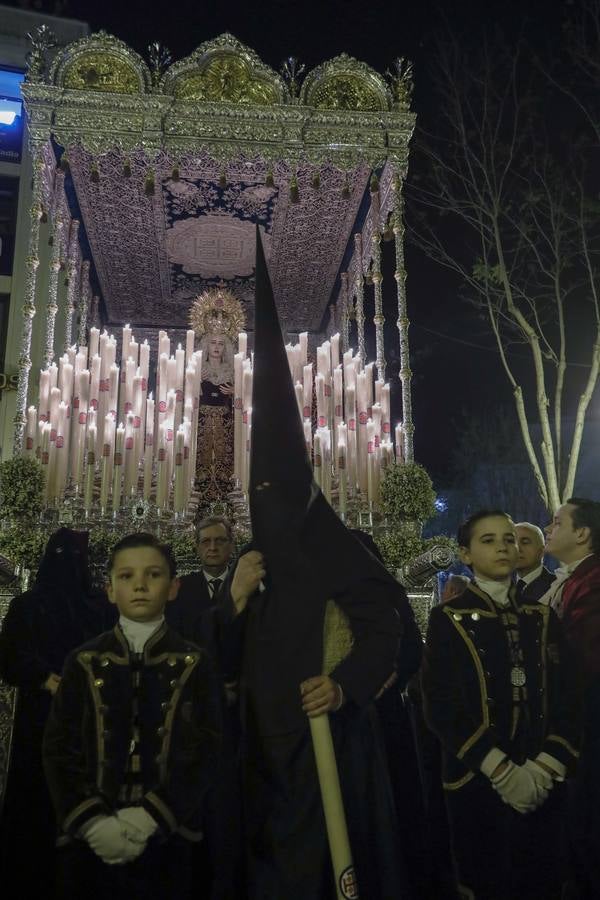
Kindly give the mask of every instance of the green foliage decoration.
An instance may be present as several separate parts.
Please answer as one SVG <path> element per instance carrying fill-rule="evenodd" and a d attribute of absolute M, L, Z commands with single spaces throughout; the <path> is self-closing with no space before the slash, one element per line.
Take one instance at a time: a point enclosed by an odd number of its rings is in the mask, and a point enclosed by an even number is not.
<path fill-rule="evenodd" d="M 419 533 L 409 524 L 396 526 L 376 536 L 376 542 L 384 560 L 386 566 L 394 575 L 397 569 L 422 552 L 423 546 L 423 541 Z"/>
<path fill-rule="evenodd" d="M 381 484 L 381 498 L 382 510 L 392 528 L 398 523 L 409 521 L 423 522 L 432 516 L 435 512 L 435 501 L 436 497 L 431 478 L 423 467 L 417 463 L 406 463 L 408 464 L 388 466 Z"/>
<path fill-rule="evenodd" d="M 41 465 L 38 460 L 32 457 L 17 456 L 0 463 L 0 519 L 33 521 L 38 518 L 42 510 L 44 490 L 44 476 Z"/>
<path fill-rule="evenodd" d="M 14 564 L 22 569 L 27 569 L 31 571 L 36 571 L 42 556 L 49 535 L 40 528 L 31 525 L 13 524 L 8 524 L 0 529 L 0 554 L 6 557 Z"/>

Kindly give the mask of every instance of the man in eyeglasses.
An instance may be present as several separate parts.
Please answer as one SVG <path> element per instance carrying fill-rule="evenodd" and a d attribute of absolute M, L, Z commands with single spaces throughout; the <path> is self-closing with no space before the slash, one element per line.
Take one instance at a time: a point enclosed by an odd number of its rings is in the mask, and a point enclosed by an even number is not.
<path fill-rule="evenodd" d="M 185 638 L 201 644 L 205 643 L 204 625 L 206 611 L 217 606 L 222 584 L 227 575 L 228 566 L 234 551 L 234 544 L 231 525 L 225 517 L 212 516 L 201 520 L 196 528 L 198 557 L 202 566 L 200 570 L 181 577 L 179 591 L 175 600 L 170 604 L 166 616 L 170 626 Z"/>

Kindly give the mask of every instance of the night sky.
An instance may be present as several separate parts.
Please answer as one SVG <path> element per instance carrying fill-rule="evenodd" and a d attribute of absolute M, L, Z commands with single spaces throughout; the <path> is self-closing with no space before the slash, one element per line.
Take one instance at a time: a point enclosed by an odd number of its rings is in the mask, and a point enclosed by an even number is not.
<path fill-rule="evenodd" d="M 206 3 L 183 0 L 154 3 L 131 0 L 126 3 L 68 0 L 60 14 L 88 21 L 93 31 L 103 28 L 119 37 L 143 55 L 149 42 L 157 40 L 168 47 L 174 60 L 185 57 L 203 42 L 227 30 L 255 50 L 264 61 L 278 70 L 284 57 L 295 55 L 308 69 L 344 51 L 384 73 L 396 56 L 407 56 L 414 61 L 415 89 L 413 108 L 422 124 L 433 131 L 437 112 L 428 81 L 428 65 L 436 32 L 451 27 L 466 51 L 480 40 L 481 29 L 499 26 L 510 35 L 523 29 L 529 40 L 542 46 L 558 41 L 562 20 L 573 4 L 548 0 L 495 0 L 436 3 L 424 0 L 408 3 L 397 0 L 332 0 L 320 2 L 289 2 L 285 0 L 264 0 L 242 4 L 233 2 Z M 461 415 L 512 404 L 510 390 L 484 323 L 460 299 L 458 281 L 410 246 L 406 256 L 414 408 L 416 459 L 427 466 L 439 486 L 451 478 L 451 448 Z M 393 288 L 392 244 L 384 245 L 384 274 Z M 394 341 L 395 309 L 386 304 L 389 340 Z M 526 367 L 526 347 L 513 349 L 513 362 L 521 356 Z M 51 3 L 41 7 L 50 12 Z"/>

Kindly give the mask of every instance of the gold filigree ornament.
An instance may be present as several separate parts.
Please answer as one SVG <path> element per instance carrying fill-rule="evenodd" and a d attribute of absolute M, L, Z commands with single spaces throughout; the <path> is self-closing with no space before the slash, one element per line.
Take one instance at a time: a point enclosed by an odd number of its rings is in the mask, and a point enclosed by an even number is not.
<path fill-rule="evenodd" d="M 191 327 L 199 338 L 206 334 L 223 334 L 228 336 L 232 341 L 236 340 L 239 333 L 245 326 L 245 316 L 240 302 L 231 291 L 221 285 L 207 290 L 200 294 L 194 301 L 190 310 L 189 322 Z"/>

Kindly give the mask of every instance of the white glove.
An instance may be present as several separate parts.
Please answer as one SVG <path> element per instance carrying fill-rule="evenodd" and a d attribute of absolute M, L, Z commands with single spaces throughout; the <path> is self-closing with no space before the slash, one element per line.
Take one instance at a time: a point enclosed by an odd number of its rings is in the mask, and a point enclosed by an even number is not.
<path fill-rule="evenodd" d="M 506 768 L 501 775 L 491 779 L 493 787 L 500 795 L 502 800 L 518 812 L 523 814 L 535 810 L 546 798 L 548 794 L 547 790 L 537 785 L 532 774 L 528 770 L 509 761 Z"/>
<path fill-rule="evenodd" d="M 135 806 L 131 806 L 118 810 L 117 817 L 122 827 L 123 832 L 128 839 L 136 843 L 145 845 L 147 841 L 155 832 L 158 828 L 158 824 L 155 820 L 143 807 Z"/>
<path fill-rule="evenodd" d="M 551 774 L 539 764 L 536 760 L 526 759 L 523 768 L 529 772 L 533 778 L 540 795 L 539 806 L 546 799 L 554 784 L 554 780 Z"/>
<path fill-rule="evenodd" d="M 90 847 L 105 863 L 110 865 L 127 863 L 138 857 L 143 850 L 143 844 L 140 848 L 139 843 L 130 841 L 126 836 L 122 826 L 115 816 L 96 817 L 82 828 L 80 833 Z"/>

